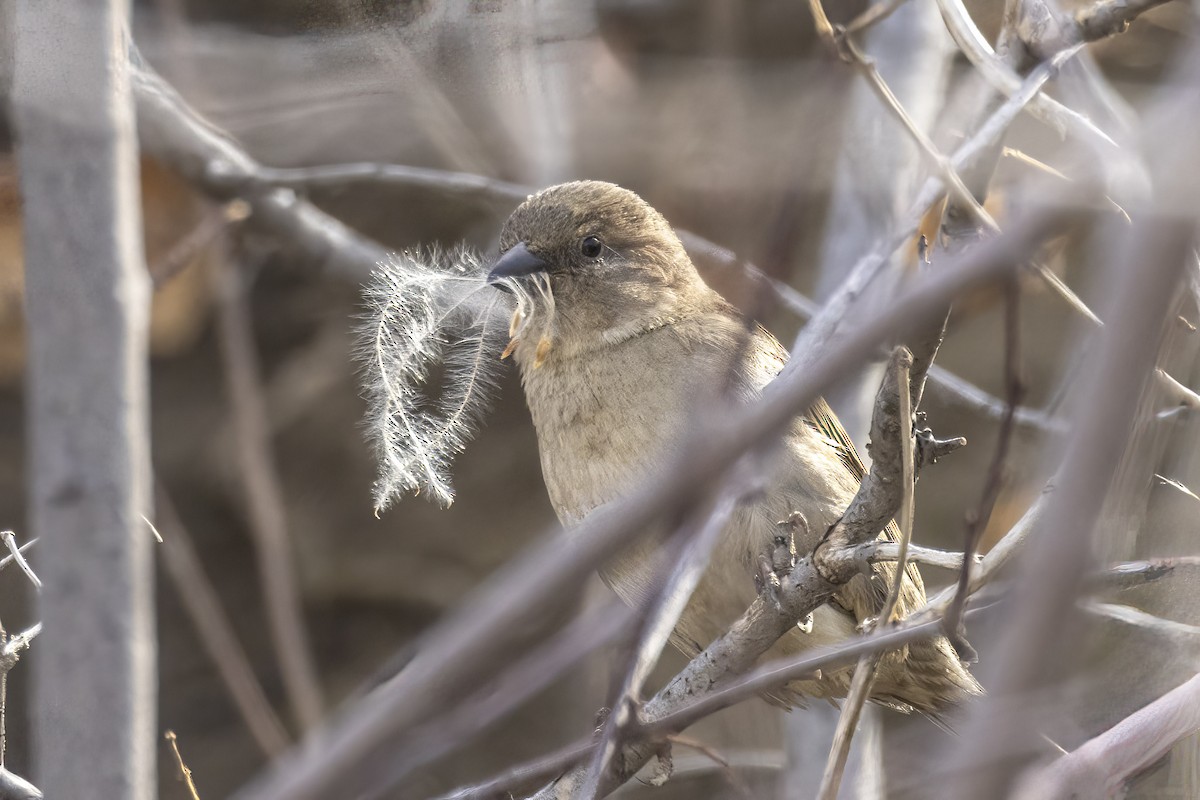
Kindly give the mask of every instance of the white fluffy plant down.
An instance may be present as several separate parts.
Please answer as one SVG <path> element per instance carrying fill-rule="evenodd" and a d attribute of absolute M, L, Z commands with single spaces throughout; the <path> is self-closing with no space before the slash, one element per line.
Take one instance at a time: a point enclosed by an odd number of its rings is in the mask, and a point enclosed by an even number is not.
<path fill-rule="evenodd" d="M 450 251 L 430 250 L 400 253 L 378 268 L 365 292 L 370 312 L 359 343 L 368 405 L 367 430 L 379 460 L 379 476 L 373 494 L 377 514 L 410 491 L 448 508 L 455 498 L 449 467 L 474 436 L 495 394 L 506 342 L 517 333 L 530 302 L 524 290 L 507 294 L 486 284 L 487 266 L 477 255 L 463 248 Z M 429 381 L 440 366 L 440 390 L 434 398 Z"/>

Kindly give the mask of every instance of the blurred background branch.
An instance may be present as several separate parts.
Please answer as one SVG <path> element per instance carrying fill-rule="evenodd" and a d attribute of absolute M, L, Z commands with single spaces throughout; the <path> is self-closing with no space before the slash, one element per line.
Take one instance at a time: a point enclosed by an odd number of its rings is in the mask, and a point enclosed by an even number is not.
<path fill-rule="evenodd" d="M 140 515 L 163 522 L 162 567 L 177 590 L 158 594 L 159 730 L 177 729 L 204 797 L 520 796 L 573 769 L 544 792 L 564 796 L 577 777 L 598 795 L 653 761 L 622 797 L 788 797 L 816 793 L 837 713 L 817 707 L 784 715 L 752 698 L 769 687 L 957 626 L 954 579 L 990 698 L 947 721 L 962 733 L 957 743 L 929 722 L 867 707 L 838 797 L 1049 795 L 1086 774 L 1102 792 L 1194 794 L 1199 740 L 1188 717 L 1200 614 L 1194 580 L 1200 301 L 1190 143 L 1196 75 L 1179 69 L 1195 46 L 1195 11 L 1184 3 L 915 0 L 828 5 L 813 24 L 809 4 L 786 0 L 427 3 L 149 0 L 133 4 L 130 91 L 138 116 L 145 257 L 107 274 L 94 266 L 137 245 L 132 182 L 115 198 L 57 178 L 112 163 L 132 174 L 131 138 L 122 127 L 108 160 L 86 156 L 97 123 L 30 122 L 29 102 L 0 113 L 0 529 L 28 511 L 44 540 L 30 558 L 55 604 L 68 571 L 110 553 L 92 533 L 120 531 L 139 565 L 150 542 Z M 462 242 L 491 254 L 502 218 L 534 188 L 570 177 L 604 177 L 637 190 L 670 218 L 708 281 L 797 347 L 773 399 L 755 412 L 697 426 L 700 440 L 670 472 L 568 542 L 554 536 L 528 418 L 510 378 L 496 417 L 458 463 L 459 503 L 445 513 L 407 501 L 378 521 L 370 510 L 371 463 L 357 426 L 362 410 L 349 357 L 360 283 L 392 249 Z M 898 341 L 925 351 L 931 391 L 912 395 L 939 434 L 965 435 L 971 445 L 920 474 L 910 559 L 921 563 L 932 602 L 914 617 L 788 664 L 757 665 L 757 656 L 829 591 L 805 553 L 781 589 L 784 611 L 759 600 L 736 629 L 691 663 L 660 646 L 674 603 L 625 611 L 592 582 L 592 570 L 657 514 L 692 521 L 679 532 L 679 596 L 704 561 L 707 509 L 728 506 L 709 486 L 737 486 L 733 465 L 822 390 L 863 445 L 882 360 Z M 38 108 L 99 109 L 108 95 L 96 52 L 39 44 L 72 32 L 54 4 L 23 4 L 0 50 L 0 92 L 17 53 L 17 89 Z M 44 441 L 76 429 L 123 442 L 128 459 L 98 470 L 86 452 L 64 451 L 55 463 L 125 487 L 51 530 L 70 503 L 39 488 Z M 138 740 L 143 789 L 191 800 L 171 750 L 144 713 L 128 726 L 114 717 L 96 758 Z M 137 324 L 148 284 L 155 468 L 176 502 L 149 513 Z M 74 378 L 98 376 L 101 388 L 54 407 L 38 392 L 46 340 Z M 901 555 L 860 525 L 836 559 L 846 570 Z M 33 653 L 42 705 L 57 687 L 53 632 L 50 617 Z M 7 705 L 12 730 L 56 720 L 18 690 Z M 4 582 L 2 613 L 30 631 L 39 618 Z M 69 100 L 46 104 L 55 74 L 82 74 Z M 150 621 L 132 612 L 119 620 L 149 654 Z M 83 588 L 125 580 L 95 566 L 72 576 Z M 20 732 L 8 754 L 14 772 L 34 771 Z M 136 694 L 100 693 L 150 705 L 146 671 Z M 308 735 L 291 750 L 285 708 Z M 133 325 L 106 334 L 101 311 Z M 53 213 L 39 197 L 39 181 L 60 198 Z M 52 265 L 93 265 L 63 281 Z M 1019 787 L 996 774 L 1030 765 Z M 159 781 L 142 769 L 157 746 Z M 79 137 L 66 147 L 43 129 Z M 119 426 L 93 424 L 103 408 Z"/>

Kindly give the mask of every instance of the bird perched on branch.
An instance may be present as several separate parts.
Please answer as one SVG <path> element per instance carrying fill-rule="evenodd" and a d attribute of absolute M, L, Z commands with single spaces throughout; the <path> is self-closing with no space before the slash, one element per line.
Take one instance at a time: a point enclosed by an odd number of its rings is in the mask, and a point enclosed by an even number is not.
<path fill-rule="evenodd" d="M 697 419 L 697 404 L 717 397 L 722 388 L 735 402 L 753 402 L 783 367 L 787 353 L 766 330 L 752 325 L 701 278 L 667 221 L 635 193 L 608 183 L 585 181 L 554 186 L 531 196 L 514 211 L 501 233 L 501 253 L 487 279 L 518 294 L 511 342 L 505 353 L 517 362 L 537 435 L 545 483 L 560 522 L 571 527 L 601 505 L 617 500 L 676 455 Z M 820 536 L 842 515 L 857 489 L 865 468 L 829 405 L 820 400 L 792 425 L 781 447 L 769 459 L 764 490 L 739 506 L 723 533 L 705 573 L 673 632 L 672 643 L 691 657 L 722 633 L 755 601 L 758 565 L 790 520 L 806 520 L 795 530 L 797 550 L 810 553 Z M 943 637 L 914 643 L 882 659 L 872 698 L 899 709 L 934 712 L 980 688 Z M 785 634 L 764 657 L 778 657 L 852 637 L 861 623 L 879 613 L 895 567 L 880 563 L 872 576 L 856 576 L 806 622 Z M 601 577 L 626 603 L 643 603 L 660 587 L 668 569 L 664 530 L 649 533 L 601 569 Z M 844 697 L 851 676 L 849 668 L 791 684 L 770 698 L 791 706 L 806 697 Z M 901 616 L 924 603 L 924 587 L 914 566 L 904 579 L 897 609 Z"/>

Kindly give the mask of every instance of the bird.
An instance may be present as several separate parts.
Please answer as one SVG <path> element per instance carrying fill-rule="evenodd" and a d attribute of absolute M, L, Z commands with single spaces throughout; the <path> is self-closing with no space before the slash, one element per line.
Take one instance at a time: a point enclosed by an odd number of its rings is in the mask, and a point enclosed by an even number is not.
<path fill-rule="evenodd" d="M 602 181 L 573 181 L 534 192 L 512 212 L 499 233 L 499 255 L 488 271 L 487 283 L 519 296 L 504 357 L 515 360 L 537 437 L 542 472 L 549 498 L 561 524 L 570 529 L 607 504 L 617 502 L 680 454 L 703 403 L 722 387 L 732 402 L 753 403 L 783 368 L 788 353 L 766 329 L 752 322 L 704 282 L 667 219 L 634 192 Z M 707 568 L 671 634 L 671 643 L 691 658 L 740 618 L 759 593 L 761 556 L 779 541 L 781 526 L 791 524 L 798 552 L 811 552 L 821 535 L 840 518 L 859 487 L 865 468 L 848 436 L 825 400 L 818 400 L 790 426 L 781 445 L 767 462 L 760 491 L 739 504 L 720 534 Z M 935 715 L 982 690 L 946 638 L 915 641 L 882 657 L 870 699 L 898 710 Z M 813 614 L 782 636 L 762 658 L 773 659 L 844 641 L 879 613 L 896 567 L 877 563 L 871 575 L 856 576 Z M 649 531 L 599 570 L 602 579 L 627 605 L 645 604 L 663 585 L 669 566 L 666 523 L 661 530 Z M 812 699 L 845 697 L 854 667 L 845 667 L 769 692 L 766 699 L 788 708 Z M 908 565 L 896 609 L 900 617 L 925 603 L 925 591 L 916 565 Z"/>

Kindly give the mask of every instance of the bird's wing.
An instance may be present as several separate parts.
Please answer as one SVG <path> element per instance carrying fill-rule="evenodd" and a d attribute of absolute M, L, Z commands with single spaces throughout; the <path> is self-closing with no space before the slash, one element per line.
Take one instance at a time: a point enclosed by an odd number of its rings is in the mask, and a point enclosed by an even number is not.
<path fill-rule="evenodd" d="M 809 409 L 805 417 L 805 422 L 824 437 L 835 451 L 840 461 L 851 473 L 857 481 L 861 482 L 867 471 L 853 443 L 838 419 L 824 398 L 819 398 Z"/>

